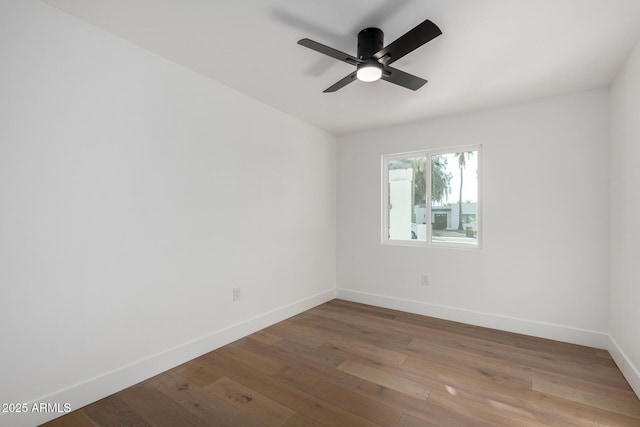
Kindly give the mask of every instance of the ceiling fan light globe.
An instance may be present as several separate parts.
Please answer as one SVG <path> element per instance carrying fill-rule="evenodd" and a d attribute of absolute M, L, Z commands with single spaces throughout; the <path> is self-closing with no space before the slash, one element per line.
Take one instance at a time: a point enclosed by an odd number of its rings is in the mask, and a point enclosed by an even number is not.
<path fill-rule="evenodd" d="M 373 65 L 366 65 L 364 66 L 358 67 L 356 75 L 357 79 L 364 82 L 371 82 L 379 80 L 382 76 L 382 70 L 380 67 Z"/>

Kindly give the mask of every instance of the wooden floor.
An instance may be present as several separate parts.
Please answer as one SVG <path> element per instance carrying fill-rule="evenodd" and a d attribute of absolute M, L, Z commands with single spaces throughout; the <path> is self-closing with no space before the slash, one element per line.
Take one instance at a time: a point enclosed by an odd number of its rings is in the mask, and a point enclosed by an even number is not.
<path fill-rule="evenodd" d="M 508 333 L 338 300 L 334 300 L 219 349 L 51 422 L 46 426 L 119 426 L 124 425 L 193 426 L 346 426 L 535 426 L 640 426 L 640 403 L 606 351 Z"/>

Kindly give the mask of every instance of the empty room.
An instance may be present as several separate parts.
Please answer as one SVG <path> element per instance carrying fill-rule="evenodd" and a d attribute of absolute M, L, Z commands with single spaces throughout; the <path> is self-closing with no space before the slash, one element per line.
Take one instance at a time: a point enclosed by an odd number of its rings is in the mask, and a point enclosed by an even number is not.
<path fill-rule="evenodd" d="M 640 392 L 640 4 L 639 0 L 238 0 L 0 0 L 0 426 L 392 426 L 640 426 Z"/>

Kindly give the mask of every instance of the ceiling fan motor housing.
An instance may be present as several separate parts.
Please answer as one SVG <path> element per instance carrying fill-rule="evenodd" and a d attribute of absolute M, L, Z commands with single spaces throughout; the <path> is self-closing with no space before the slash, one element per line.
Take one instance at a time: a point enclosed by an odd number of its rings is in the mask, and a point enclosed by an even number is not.
<path fill-rule="evenodd" d="M 359 59 L 365 60 L 373 57 L 375 53 L 379 52 L 383 47 L 383 43 L 384 35 L 383 31 L 377 28 L 367 28 L 359 32 L 358 37 L 358 41 L 357 54 Z"/>

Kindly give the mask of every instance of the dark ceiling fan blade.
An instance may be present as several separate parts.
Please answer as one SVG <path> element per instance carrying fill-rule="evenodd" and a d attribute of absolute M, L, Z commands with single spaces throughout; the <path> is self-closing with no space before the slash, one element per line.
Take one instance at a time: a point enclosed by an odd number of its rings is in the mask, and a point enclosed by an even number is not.
<path fill-rule="evenodd" d="M 298 41 L 298 44 L 339 60 L 347 63 L 353 65 L 357 65 L 363 62 L 355 57 L 346 53 L 337 50 L 306 38 L 305 38 Z"/>
<path fill-rule="evenodd" d="M 335 84 L 323 91 L 324 93 L 335 92 L 340 89 L 356 80 L 356 73 L 354 70 L 354 72 L 337 82 Z"/>
<path fill-rule="evenodd" d="M 415 91 L 423 86 L 428 81 L 421 78 L 391 67 L 386 67 L 383 72 L 382 79 L 395 84 Z"/>
<path fill-rule="evenodd" d="M 378 60 L 388 55 L 388 60 L 380 61 L 386 64 L 391 64 L 419 47 L 442 34 L 438 26 L 429 20 L 425 20 L 420 24 L 400 37 L 390 44 L 374 54 L 374 58 Z"/>

